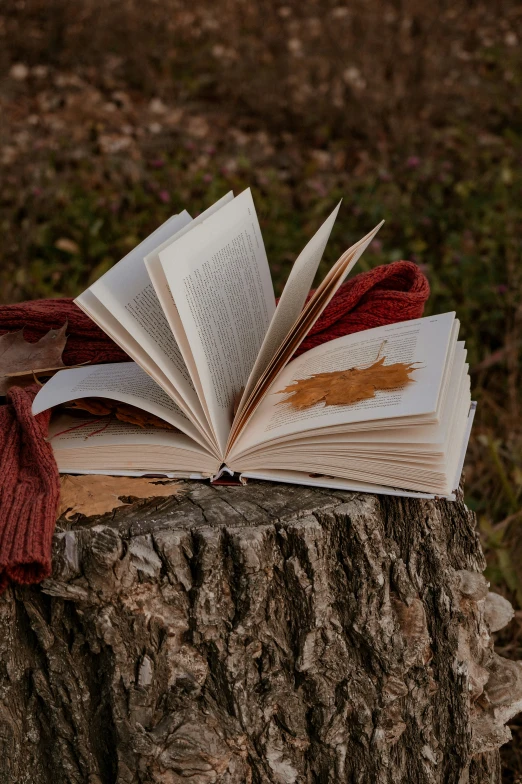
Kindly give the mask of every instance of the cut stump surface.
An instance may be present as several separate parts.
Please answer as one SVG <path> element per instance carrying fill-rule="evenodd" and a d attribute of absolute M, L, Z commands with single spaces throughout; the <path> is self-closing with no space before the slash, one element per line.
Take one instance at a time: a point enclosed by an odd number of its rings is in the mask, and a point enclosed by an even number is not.
<path fill-rule="evenodd" d="M 505 723 L 522 708 L 522 666 L 494 653 L 490 632 L 510 621 L 511 605 L 490 591 L 482 573 L 485 565 L 473 516 L 462 502 L 420 501 L 253 482 L 244 487 L 215 487 L 188 481 L 178 497 L 138 502 L 101 518 L 59 521 L 54 536 L 54 575 L 39 587 L 10 590 L 0 599 L 0 783 L 11 784 L 302 784 L 343 782 L 454 784 L 500 782 L 498 747 L 510 737 Z"/>

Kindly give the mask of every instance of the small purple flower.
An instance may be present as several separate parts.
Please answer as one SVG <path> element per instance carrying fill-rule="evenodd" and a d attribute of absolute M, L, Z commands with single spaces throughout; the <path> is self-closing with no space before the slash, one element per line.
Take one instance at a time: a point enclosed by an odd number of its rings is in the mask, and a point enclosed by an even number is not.
<path fill-rule="evenodd" d="M 207 173 L 203 175 L 203 182 L 208 183 L 212 182 L 213 178 L 213 177 L 211 174 Z"/>
<path fill-rule="evenodd" d="M 159 158 L 151 161 L 150 162 L 150 166 L 155 169 L 160 169 L 164 167 L 165 163 L 164 159 Z"/>
<path fill-rule="evenodd" d="M 370 250 L 375 253 L 380 253 L 382 250 L 383 244 L 382 246 L 382 241 L 379 239 L 374 239 L 370 244 Z"/>
<path fill-rule="evenodd" d="M 37 198 L 41 196 L 43 192 L 41 188 L 37 187 L 33 187 L 32 191 L 32 195 Z"/>
<path fill-rule="evenodd" d="M 166 203 L 170 202 L 170 195 L 168 191 L 166 190 L 160 190 L 158 193 L 158 198 L 159 198 L 161 202 Z"/>
<path fill-rule="evenodd" d="M 413 155 L 408 158 L 406 162 L 406 167 L 412 169 L 417 168 L 420 164 L 420 158 L 417 156 Z"/>
<path fill-rule="evenodd" d="M 508 290 L 508 286 L 505 284 L 499 284 L 497 287 L 497 293 L 502 295 L 506 294 Z"/>

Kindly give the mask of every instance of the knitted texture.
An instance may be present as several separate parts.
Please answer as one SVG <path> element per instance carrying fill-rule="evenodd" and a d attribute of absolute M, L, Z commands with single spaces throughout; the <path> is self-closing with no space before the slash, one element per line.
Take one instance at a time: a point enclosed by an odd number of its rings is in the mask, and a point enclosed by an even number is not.
<path fill-rule="evenodd" d="M 397 322 L 421 317 L 430 292 L 428 280 L 415 263 L 407 261 L 397 261 L 359 274 L 342 285 L 322 315 L 312 328 L 294 356 L 298 356 L 308 350 L 327 341 L 363 330 Z"/>
<path fill-rule="evenodd" d="M 0 594 L 10 582 L 23 584 L 39 582 L 51 573 L 51 544 L 59 498 L 59 476 L 51 446 L 46 440 L 50 418 L 50 411 L 32 417 L 31 404 L 37 390 L 36 386 L 28 388 L 14 388 L 9 392 L 6 405 L 0 407 Z M 313 347 L 343 335 L 378 326 L 420 317 L 429 294 L 428 281 L 417 266 L 411 262 L 399 261 L 360 274 L 343 285 L 297 351 L 296 356 Z M 68 338 L 63 358 L 66 365 L 126 361 L 129 357 L 69 299 L 50 299 L 0 307 L 0 334 L 24 328 L 24 336 L 30 342 L 35 342 L 52 329 L 60 328 L 67 321 Z"/>
<path fill-rule="evenodd" d="M 0 306 L 0 334 L 24 328 L 24 337 L 29 342 L 36 342 L 51 329 L 61 328 L 67 320 L 67 341 L 63 356 L 63 360 L 66 365 L 128 361 L 129 357 L 70 299 L 43 299 L 10 305 Z"/>
<path fill-rule="evenodd" d="M 46 439 L 50 417 L 50 410 L 34 417 L 31 412 L 31 404 L 39 387 L 35 385 L 24 389 L 15 386 L 7 395 L 7 404 L 0 408 L 0 564 L 0 594 L 10 581 L 22 584 L 38 583 L 51 573 L 51 545 L 60 490 L 58 471 L 52 448 Z"/>

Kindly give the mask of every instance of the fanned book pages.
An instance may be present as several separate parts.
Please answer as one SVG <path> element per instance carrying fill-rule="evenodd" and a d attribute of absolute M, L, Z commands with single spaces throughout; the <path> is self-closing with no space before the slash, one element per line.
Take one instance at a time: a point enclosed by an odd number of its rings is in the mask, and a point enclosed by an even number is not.
<path fill-rule="evenodd" d="M 335 209 L 297 257 L 277 308 L 268 262 L 250 189 L 235 197 L 230 193 L 193 221 L 187 211 L 172 217 L 75 300 L 77 304 L 130 356 L 127 363 L 93 365 L 60 371 L 44 385 L 34 400 L 33 414 L 55 407 L 50 434 L 59 469 L 67 473 L 147 474 L 206 479 L 229 475 L 343 489 L 410 496 L 455 498 L 474 412 L 464 343 L 458 340 L 459 323 L 453 312 L 371 329 L 330 341 L 291 359 L 294 354 L 379 229 L 380 224 L 340 256 L 310 298 L 306 301 L 339 209 Z"/>

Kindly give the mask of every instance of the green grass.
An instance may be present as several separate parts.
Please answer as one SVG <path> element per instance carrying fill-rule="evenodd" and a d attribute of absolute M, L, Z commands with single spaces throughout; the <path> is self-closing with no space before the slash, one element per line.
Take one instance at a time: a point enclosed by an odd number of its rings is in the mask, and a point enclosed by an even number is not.
<path fill-rule="evenodd" d="M 468 463 L 467 501 L 479 514 L 486 541 L 491 543 L 491 573 L 497 581 L 507 571 L 501 567 L 503 538 L 490 528 L 516 512 L 522 487 L 521 436 L 518 415 L 518 361 L 521 332 L 519 299 L 522 288 L 520 258 L 519 201 L 522 190 L 522 174 L 518 166 L 522 145 L 514 136 L 477 149 L 473 138 L 455 132 L 448 138 L 443 137 L 431 157 L 399 156 L 386 171 L 376 163 L 361 176 L 351 178 L 343 171 L 325 176 L 310 163 L 303 182 L 293 173 L 283 182 L 274 168 L 255 169 L 244 153 L 232 174 L 217 162 L 197 172 L 187 166 L 190 155 L 185 148 L 174 154 L 166 152 L 142 167 L 139 177 L 129 175 L 123 158 L 94 158 L 66 168 L 53 159 L 40 162 L 39 187 L 33 188 L 22 208 L 16 206 L 5 219 L 10 235 L 23 235 L 24 242 L 0 273 L 3 292 L 11 299 L 77 295 L 170 215 L 186 207 L 195 216 L 232 187 L 235 192 L 252 185 L 276 289 L 279 294 L 296 255 L 340 197 L 344 202 L 320 270 L 321 275 L 346 247 L 384 218 L 386 224 L 359 264 L 359 271 L 403 257 L 418 262 L 429 278 L 432 292 L 427 312 L 457 311 L 473 368 L 497 351 L 508 349 L 497 363 L 473 376 L 474 392 L 480 403 Z"/>

